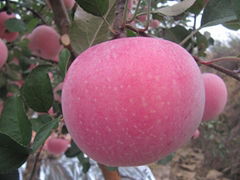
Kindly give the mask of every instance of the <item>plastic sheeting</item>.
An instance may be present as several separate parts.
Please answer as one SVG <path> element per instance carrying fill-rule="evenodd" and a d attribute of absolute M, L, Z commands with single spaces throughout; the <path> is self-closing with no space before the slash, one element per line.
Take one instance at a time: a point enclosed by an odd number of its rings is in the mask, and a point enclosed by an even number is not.
<path fill-rule="evenodd" d="M 99 169 L 97 164 L 95 161 L 91 160 L 90 161 L 91 166 L 87 173 L 82 172 L 83 168 L 81 164 L 77 158 L 67 158 L 64 156 L 60 156 L 62 157 L 54 159 L 50 158 L 42 160 L 42 163 L 40 169 L 40 180 L 104 180 L 101 170 Z M 135 167 L 119 167 L 118 170 L 121 176 L 122 176 L 121 180 L 155 180 L 155 179 L 151 171 L 148 166 L 139 166 Z M 19 169 L 21 177 L 21 175 L 25 169 L 25 165 L 24 165 Z M 19 178 L 22 179 L 22 177 Z"/>

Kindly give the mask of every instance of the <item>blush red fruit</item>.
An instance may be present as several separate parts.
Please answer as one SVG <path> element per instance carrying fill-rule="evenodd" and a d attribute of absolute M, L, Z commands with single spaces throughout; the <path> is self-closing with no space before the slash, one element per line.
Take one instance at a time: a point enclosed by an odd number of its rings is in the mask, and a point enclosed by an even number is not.
<path fill-rule="evenodd" d="M 92 47 L 87 50 L 78 56 L 69 69 L 64 82 L 62 94 L 62 106 L 64 119 L 70 134 L 81 150 L 95 160 L 103 164 L 111 166 L 133 166 L 147 164 L 162 158 L 172 152 L 185 143 L 191 138 L 201 121 L 204 108 L 205 98 L 203 80 L 199 69 L 193 58 L 188 52 L 178 45 L 169 41 L 159 39 L 139 37 L 133 38 L 124 38 L 105 42 Z"/>

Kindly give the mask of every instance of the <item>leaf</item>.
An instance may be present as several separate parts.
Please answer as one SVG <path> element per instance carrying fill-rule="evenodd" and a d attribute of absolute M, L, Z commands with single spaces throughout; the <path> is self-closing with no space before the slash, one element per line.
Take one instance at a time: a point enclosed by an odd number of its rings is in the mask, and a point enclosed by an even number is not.
<path fill-rule="evenodd" d="M 29 154 L 29 149 L 20 145 L 8 136 L 5 134 L 0 132 L 0 140 L 1 138 L 0 145 L 0 168 L 0 173 L 6 173 L 18 168 L 26 161 Z"/>
<path fill-rule="evenodd" d="M 78 4 L 80 6 L 87 12 L 92 14 L 96 16 L 100 16 L 100 17 L 105 15 L 107 13 L 109 6 L 109 0 L 99 0 L 101 1 L 97 0 L 76 0 L 76 1 Z"/>
<path fill-rule="evenodd" d="M 172 6 L 164 7 L 157 10 L 155 11 L 158 13 L 163 14 L 167 16 L 176 16 L 182 14 L 184 12 L 194 4 L 196 0 L 186 0 L 182 1 Z"/>
<path fill-rule="evenodd" d="M 238 0 L 231 0 L 231 4 L 236 16 L 238 17 L 238 20 L 240 20 L 240 1 Z"/>
<path fill-rule="evenodd" d="M 83 167 L 83 172 L 86 173 L 87 173 L 91 165 L 90 166 L 89 158 L 88 157 L 84 157 L 84 155 L 85 154 L 81 153 L 77 155 L 78 160 L 79 160 Z"/>
<path fill-rule="evenodd" d="M 5 103 L 1 118 L 0 119 L 0 132 L 1 132 L 7 135 L 15 141 L 20 144 L 24 146 L 28 146 L 30 142 L 31 138 L 31 124 L 26 114 L 22 100 L 20 97 L 10 97 Z"/>
<path fill-rule="evenodd" d="M 41 129 L 44 125 L 52 120 L 51 116 L 47 115 L 49 114 L 45 114 L 43 115 L 39 115 L 38 118 L 31 119 L 32 127 L 33 130 L 37 132 L 40 130 L 38 129 Z"/>
<path fill-rule="evenodd" d="M 207 5 L 203 12 L 202 18 L 201 21 L 201 26 L 205 26 L 203 27 L 210 26 L 226 23 L 226 22 L 231 21 L 237 20 L 237 18 L 231 6 L 231 4 L 229 1 L 223 0 L 210 0 Z"/>
<path fill-rule="evenodd" d="M 50 108 L 52 106 L 53 100 L 53 93 L 51 84 L 47 71 L 48 70 L 50 66 L 46 65 L 42 65 L 32 70 L 32 71 L 27 78 L 24 85 L 22 89 L 22 94 L 25 100 L 29 107 L 38 112 L 47 112 Z"/>
<path fill-rule="evenodd" d="M 109 39 L 109 27 L 107 23 L 101 18 L 92 15 L 87 13 L 81 9 L 80 8 L 76 11 L 75 18 L 75 22 L 74 20 L 70 29 L 70 36 L 73 48 L 78 53 L 80 53 L 90 47 L 101 42 L 103 42 Z M 115 10 L 115 4 L 116 0 L 110 0 L 110 3 L 109 8 L 107 12 L 104 17 L 107 21 L 111 24 L 113 21 Z"/>
<path fill-rule="evenodd" d="M 192 5 L 188 10 L 190 12 L 197 15 L 198 14 L 201 12 L 205 4 L 205 0 L 196 0 L 194 4 L 193 3 L 193 7 Z"/>
<path fill-rule="evenodd" d="M 34 153 L 39 147 L 43 145 L 46 140 L 50 135 L 52 130 L 58 126 L 58 121 L 59 123 L 58 119 L 54 120 L 53 120 L 47 123 L 43 126 L 41 127 L 37 133 L 37 136 L 36 134 L 32 147 Z"/>
<path fill-rule="evenodd" d="M 162 159 L 157 162 L 157 164 L 165 165 L 169 163 L 173 158 L 174 157 L 174 153 L 171 154 Z"/>
<path fill-rule="evenodd" d="M 165 28 L 164 37 L 163 35 L 164 39 L 165 39 L 178 43 L 179 43 L 184 39 L 190 34 L 190 31 L 189 31 L 185 28 L 182 26 L 178 25 L 172 28 L 166 29 Z M 191 41 L 188 41 L 188 43 L 185 43 L 185 45 L 186 47 L 189 43 Z"/>
<path fill-rule="evenodd" d="M 0 175 L 0 179 L 7 180 L 19 180 L 19 173 L 17 169 L 15 170 L 7 173 L 1 174 Z"/>
<path fill-rule="evenodd" d="M 26 30 L 26 26 L 24 22 L 22 20 L 14 18 L 12 18 L 8 19 L 6 22 L 5 20 L 5 25 L 8 30 L 8 31 L 13 32 L 24 32 Z"/>
<path fill-rule="evenodd" d="M 224 23 L 223 26 L 229 29 L 234 30 L 235 30 L 235 31 L 240 29 L 240 21 L 236 20 L 238 21 L 232 21 Z"/>
<path fill-rule="evenodd" d="M 69 147 L 65 153 L 66 157 L 71 158 L 76 156 L 80 154 L 81 153 L 83 153 L 81 151 L 77 146 L 73 140 L 71 142 L 71 146 Z"/>
<path fill-rule="evenodd" d="M 68 49 L 64 48 L 61 52 L 60 55 L 60 59 L 58 64 L 60 71 L 61 74 L 63 78 L 64 78 L 67 71 L 68 66 L 71 54 L 70 53 Z"/>

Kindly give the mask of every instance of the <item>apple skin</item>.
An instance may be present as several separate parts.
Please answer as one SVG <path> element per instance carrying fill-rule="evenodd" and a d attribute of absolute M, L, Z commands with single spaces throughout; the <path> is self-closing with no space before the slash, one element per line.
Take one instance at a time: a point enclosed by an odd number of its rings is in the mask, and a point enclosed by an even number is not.
<path fill-rule="evenodd" d="M 4 42 L 0 39 L 0 68 L 5 64 L 8 57 L 8 49 Z"/>
<path fill-rule="evenodd" d="M 19 35 L 19 33 L 17 32 L 11 32 L 7 31 L 7 29 L 5 27 L 5 21 L 11 18 L 15 18 L 15 16 L 12 12 L 12 14 L 6 14 L 8 13 L 4 11 L 0 13 L 0 38 L 7 40 L 9 42 L 11 42 L 15 40 Z"/>
<path fill-rule="evenodd" d="M 88 49 L 77 57 L 70 67 L 68 71 L 64 82 L 62 94 L 62 105 L 64 120 L 71 136 L 81 150 L 89 156 L 100 163 L 111 166 L 136 166 L 150 163 L 160 159 L 172 152 L 191 139 L 194 132 L 198 127 L 201 121 L 203 113 L 205 101 L 204 86 L 200 70 L 193 58 L 188 52 L 178 45 L 172 42 L 155 38 L 136 37 L 132 38 L 123 38 L 109 41 L 99 44 Z"/>
<path fill-rule="evenodd" d="M 62 48 L 62 46 L 60 43 L 60 36 L 52 27 L 44 25 L 40 25 L 34 29 L 30 35 L 28 35 L 29 42 L 28 46 L 32 53 L 45 59 L 49 59 L 55 61 L 56 61 L 56 58 L 59 54 Z"/>
<path fill-rule="evenodd" d="M 203 117 L 203 121 L 212 120 L 219 115 L 223 111 L 225 106 L 227 102 L 227 90 L 226 86 L 224 82 L 220 77 L 215 74 L 211 73 L 203 73 L 202 76 L 204 80 L 205 90 L 206 101 L 205 102 L 205 108 Z"/>
<path fill-rule="evenodd" d="M 59 155 L 65 152 L 69 146 L 70 142 L 68 140 L 56 137 L 50 137 L 46 142 L 45 149 L 49 152 L 55 155 Z"/>

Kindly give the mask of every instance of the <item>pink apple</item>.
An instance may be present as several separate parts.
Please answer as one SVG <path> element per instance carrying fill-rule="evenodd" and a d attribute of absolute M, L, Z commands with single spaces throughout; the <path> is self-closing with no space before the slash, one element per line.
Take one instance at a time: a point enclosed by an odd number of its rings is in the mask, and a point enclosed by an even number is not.
<path fill-rule="evenodd" d="M 8 49 L 4 42 L 0 39 L 0 68 L 6 63 L 8 56 Z"/>
<path fill-rule="evenodd" d="M 68 71 L 64 82 L 62 94 L 62 107 L 64 119 L 70 134 L 81 150 L 92 158 L 100 163 L 111 166 L 134 166 L 146 164 L 160 159 L 174 151 L 189 140 L 201 122 L 204 108 L 205 98 L 203 80 L 198 66 L 190 54 L 180 46 L 172 42 L 155 38 L 136 37 L 132 38 L 123 38 L 102 43 L 88 49 L 77 57 L 70 67 Z"/>
<path fill-rule="evenodd" d="M 30 50 L 31 50 L 33 54 L 41 57 L 45 59 L 55 60 L 62 48 L 61 44 L 60 43 L 60 36 L 52 27 L 44 25 L 39 25 L 41 26 L 36 27 L 33 31 L 28 37 L 29 38 L 29 42 L 28 46 Z"/>
<path fill-rule="evenodd" d="M 55 155 L 59 155 L 65 152 L 69 146 L 70 142 L 68 140 L 56 137 L 50 137 L 46 142 L 46 144 L 45 149 L 49 152 Z"/>
<path fill-rule="evenodd" d="M 216 117 L 223 111 L 227 101 L 227 90 L 226 86 L 224 82 L 220 77 L 215 74 L 211 73 L 203 73 L 202 77 L 203 77 L 205 88 L 205 94 L 206 98 L 205 107 L 203 118 L 203 121 L 209 120 L 213 120 Z"/>
<path fill-rule="evenodd" d="M 7 12 L 3 11 L 4 12 L 0 12 L 0 38 L 7 40 L 8 42 L 12 42 L 13 41 L 18 37 L 19 33 L 17 32 L 10 32 L 6 29 L 5 24 L 6 20 L 10 19 L 11 18 L 15 18 L 15 16 L 12 12 L 12 14 L 7 14 Z"/>
<path fill-rule="evenodd" d="M 155 28 L 159 27 L 160 23 L 160 21 L 155 19 L 151 20 L 151 21 L 149 25 L 151 28 Z"/>
<path fill-rule="evenodd" d="M 200 132 L 197 128 L 197 130 L 195 130 L 194 135 L 193 133 L 192 139 L 196 139 L 200 136 Z"/>

